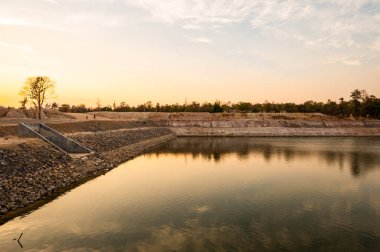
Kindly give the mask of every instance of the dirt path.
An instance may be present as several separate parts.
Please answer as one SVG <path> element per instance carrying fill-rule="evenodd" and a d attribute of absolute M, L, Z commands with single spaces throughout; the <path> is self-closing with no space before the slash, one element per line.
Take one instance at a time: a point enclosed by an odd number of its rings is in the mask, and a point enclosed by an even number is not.
<path fill-rule="evenodd" d="M 26 138 L 21 138 L 15 137 L 11 136 L 13 137 L 4 137 L 6 138 L 0 137 L 0 147 L 3 147 L 11 145 L 26 143 L 28 143 L 32 141 L 38 141 L 38 139 Z"/>

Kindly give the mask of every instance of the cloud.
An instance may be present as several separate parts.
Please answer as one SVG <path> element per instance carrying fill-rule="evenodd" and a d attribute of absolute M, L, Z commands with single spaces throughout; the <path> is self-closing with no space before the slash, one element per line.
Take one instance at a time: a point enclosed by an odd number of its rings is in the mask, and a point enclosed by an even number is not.
<path fill-rule="evenodd" d="M 193 24 L 186 24 L 182 26 L 183 29 L 194 30 L 200 30 L 202 29 L 201 26 Z"/>
<path fill-rule="evenodd" d="M 253 29 L 257 29 L 265 26 L 278 25 L 282 25 L 286 22 L 302 19 L 306 17 L 313 11 L 313 7 L 308 4 L 304 4 L 299 1 L 277 1 L 270 0 L 266 1 L 259 1 L 259 5 L 253 7 L 251 11 L 253 17 L 250 22 Z"/>
<path fill-rule="evenodd" d="M 203 30 L 213 27 L 222 27 L 244 22 L 249 23 L 253 31 L 261 32 L 267 36 L 271 36 L 277 39 L 289 39 L 303 43 L 305 47 L 310 49 L 325 48 L 368 48 L 369 42 L 363 39 L 363 34 L 380 35 L 380 2 L 371 0 L 354 0 L 350 1 L 336 0 L 305 1 L 293 0 L 259 0 L 255 1 L 233 0 L 221 0 L 217 1 L 211 0 L 169 0 L 165 1 L 157 0 L 141 0 L 137 1 L 127 0 L 127 4 L 139 7 L 147 11 L 155 19 L 165 23 L 178 24 L 184 29 L 192 29 Z M 374 48 L 380 48 L 377 43 Z"/>
<path fill-rule="evenodd" d="M 342 60 L 341 63 L 345 65 L 352 66 L 356 66 L 361 65 L 361 61 L 356 59 L 354 60 Z"/>
<path fill-rule="evenodd" d="M 15 43 L 9 43 L 4 41 L 0 41 L 0 46 L 8 48 L 12 48 L 26 53 L 33 53 L 34 50 L 29 46 L 21 44 Z"/>
<path fill-rule="evenodd" d="M 349 58 L 345 57 L 347 58 L 342 57 L 344 58 L 332 58 L 328 59 L 321 63 L 326 64 L 341 64 L 349 66 L 358 66 L 362 64 L 361 60 L 359 59 Z"/>
<path fill-rule="evenodd" d="M 188 39 L 192 42 L 196 43 L 211 44 L 212 42 L 213 41 L 209 38 L 203 37 L 197 37 L 193 38 Z"/>
<path fill-rule="evenodd" d="M 66 24 L 78 25 L 79 24 L 83 25 L 84 24 L 92 24 L 97 26 L 112 27 L 123 26 L 124 22 L 123 18 L 119 16 L 113 16 L 97 13 L 80 12 L 80 13 L 71 14 L 66 16 L 64 20 Z"/>
<path fill-rule="evenodd" d="M 240 22 L 250 13 L 251 6 L 254 5 L 248 1 L 236 0 L 225 1 L 199 0 L 190 1 L 182 0 L 169 0 L 165 1 L 155 0 L 144 0 L 134 1 L 130 0 L 125 2 L 130 5 L 136 6 L 144 9 L 150 13 L 155 18 L 164 22 L 173 23 L 180 21 L 188 25 L 192 25 L 208 23 L 213 23 L 226 24 Z"/>
<path fill-rule="evenodd" d="M 370 47 L 372 49 L 370 50 L 376 51 L 380 51 L 380 37 L 377 37 L 372 43 Z"/>
<path fill-rule="evenodd" d="M 14 18 L 0 17 L 0 25 L 20 26 L 30 27 L 33 28 L 38 26 L 33 23 L 34 22 L 30 22 L 27 20 L 19 18 Z"/>
<path fill-rule="evenodd" d="M 42 0 L 42 1 L 50 4 L 57 5 L 57 6 L 62 5 L 56 0 Z"/>

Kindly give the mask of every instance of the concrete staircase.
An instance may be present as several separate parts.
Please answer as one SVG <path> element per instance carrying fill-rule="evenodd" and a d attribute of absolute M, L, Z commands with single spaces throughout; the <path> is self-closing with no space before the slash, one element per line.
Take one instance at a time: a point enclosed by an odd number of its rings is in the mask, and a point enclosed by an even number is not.
<path fill-rule="evenodd" d="M 36 124 L 29 124 L 21 123 L 18 128 L 19 136 L 22 137 L 26 137 L 39 138 L 52 145 L 61 151 L 73 157 L 86 155 L 94 153 L 93 151 L 73 140 L 49 127 L 42 123 Z"/>

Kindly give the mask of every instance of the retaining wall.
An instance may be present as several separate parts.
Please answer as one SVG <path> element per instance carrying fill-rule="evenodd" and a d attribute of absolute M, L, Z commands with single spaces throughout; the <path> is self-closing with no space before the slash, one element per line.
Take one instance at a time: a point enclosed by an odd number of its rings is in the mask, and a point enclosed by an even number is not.
<path fill-rule="evenodd" d="M 301 128 L 279 127 L 255 127 L 233 128 L 227 128 L 221 127 L 217 128 L 195 127 L 171 127 L 170 129 L 174 132 L 179 136 L 380 136 L 380 128 L 367 128 L 363 127 L 357 128 L 352 127 L 350 128 Z"/>

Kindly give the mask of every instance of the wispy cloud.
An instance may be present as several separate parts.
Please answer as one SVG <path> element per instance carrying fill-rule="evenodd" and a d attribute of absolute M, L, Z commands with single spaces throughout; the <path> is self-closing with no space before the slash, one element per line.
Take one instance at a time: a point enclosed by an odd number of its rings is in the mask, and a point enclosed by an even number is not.
<path fill-rule="evenodd" d="M 350 1 L 334 0 L 309 1 L 289 0 L 261 0 L 253 1 L 233 0 L 229 1 L 199 0 L 188 1 L 184 0 L 141 0 L 137 1 L 127 0 L 126 4 L 137 6 L 147 11 L 157 20 L 164 22 L 175 24 L 179 23 L 184 29 L 201 29 L 215 25 L 219 27 L 248 21 L 252 29 L 273 36 L 278 39 L 294 39 L 304 44 L 306 48 L 314 49 L 319 48 L 348 48 L 367 47 L 371 44 L 359 37 L 363 33 L 375 35 L 380 35 L 380 20 L 379 16 L 380 2 L 371 0 L 354 0 Z"/>
<path fill-rule="evenodd" d="M 209 38 L 203 37 L 196 37 L 194 38 L 189 38 L 190 41 L 196 43 L 211 44 L 212 42 L 213 41 Z"/>
<path fill-rule="evenodd" d="M 0 25 L 20 26 L 31 27 L 38 27 L 32 22 L 28 22 L 30 21 L 22 18 L 16 18 L 4 17 L 0 17 Z"/>
<path fill-rule="evenodd" d="M 361 61 L 356 59 L 354 60 L 349 60 L 345 59 L 347 60 L 342 60 L 341 63 L 345 65 L 352 66 L 357 66 L 361 65 Z"/>
<path fill-rule="evenodd" d="M 81 13 L 71 14 L 66 16 L 64 20 L 66 24 L 71 25 L 75 25 L 80 24 L 82 25 L 87 24 L 99 26 L 110 27 L 115 27 L 120 26 L 124 24 L 124 20 L 123 17 L 115 15 L 116 16 L 111 16 L 100 13 L 96 13 L 80 12 Z"/>
<path fill-rule="evenodd" d="M 9 43 L 4 41 L 0 41 L 0 46 L 3 47 L 14 49 L 27 53 L 33 53 L 34 51 L 31 47 L 23 44 L 13 43 Z"/>
<path fill-rule="evenodd" d="M 373 51 L 380 51 L 380 37 L 377 37 L 372 43 L 370 47 Z"/>
<path fill-rule="evenodd" d="M 55 0 L 42 0 L 42 1 L 50 4 L 57 5 L 57 6 L 61 5 L 59 1 Z"/>
<path fill-rule="evenodd" d="M 127 0 L 126 3 L 131 5 L 140 7 L 148 11 L 155 18 L 164 22 L 172 23 L 181 21 L 187 25 L 210 23 L 215 23 L 226 24 L 239 22 L 243 20 L 250 12 L 252 4 L 248 1 L 236 0 L 225 1 L 199 0 L 190 1 L 182 0 L 177 1 L 173 0 L 162 1 L 158 0 L 141 0 L 137 1 Z"/>
<path fill-rule="evenodd" d="M 200 30 L 202 29 L 200 25 L 192 24 L 185 24 L 181 27 L 184 29 L 193 30 Z"/>
<path fill-rule="evenodd" d="M 358 66 L 362 65 L 362 63 L 360 59 L 350 58 L 341 58 L 337 57 L 339 58 L 331 58 L 324 61 L 323 64 L 342 64 L 348 66 Z"/>

